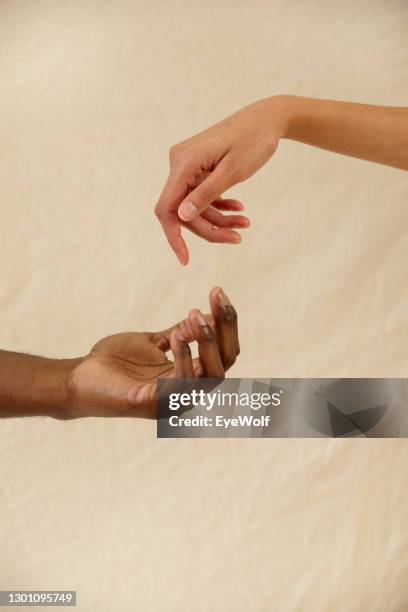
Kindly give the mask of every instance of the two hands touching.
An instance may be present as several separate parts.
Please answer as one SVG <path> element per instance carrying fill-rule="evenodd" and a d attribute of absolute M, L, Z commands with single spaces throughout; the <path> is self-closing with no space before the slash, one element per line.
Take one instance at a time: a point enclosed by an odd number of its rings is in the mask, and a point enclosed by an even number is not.
<path fill-rule="evenodd" d="M 2 351 L 0 355 L 0 417 L 35 416 L 50 416 L 61 419 L 96 416 L 101 417 L 128 417 L 155 418 L 157 406 L 157 378 L 224 378 L 226 372 L 234 363 L 240 351 L 236 310 L 221 288 L 214 288 L 210 294 L 210 314 L 203 315 L 200 310 L 194 308 L 183 321 L 167 329 L 157 332 L 128 332 L 107 337 L 97 343 L 86 356 L 78 359 L 56 360 Z M 198 357 L 193 359 L 189 345 L 195 341 L 198 346 Z M 171 350 L 174 358 L 173 362 L 165 354 Z"/>

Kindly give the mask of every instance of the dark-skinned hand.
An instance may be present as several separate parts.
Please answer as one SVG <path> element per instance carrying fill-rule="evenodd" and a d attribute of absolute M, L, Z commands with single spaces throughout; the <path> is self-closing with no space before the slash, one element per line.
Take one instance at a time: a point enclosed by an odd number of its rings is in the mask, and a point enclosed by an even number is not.
<path fill-rule="evenodd" d="M 72 418 L 88 416 L 113 417 L 117 416 L 149 418 L 155 418 L 157 407 L 157 378 L 224 378 L 226 372 L 234 363 L 239 352 L 239 344 L 236 311 L 222 289 L 216 288 L 210 292 L 210 314 L 204 315 L 197 309 L 192 310 L 186 319 L 168 329 L 158 332 L 131 332 L 112 335 L 98 342 L 87 356 L 78 360 L 69 377 L 67 408 L 62 418 Z M 193 359 L 189 344 L 197 341 L 199 357 Z M 174 360 L 170 360 L 165 354 L 171 350 Z"/>

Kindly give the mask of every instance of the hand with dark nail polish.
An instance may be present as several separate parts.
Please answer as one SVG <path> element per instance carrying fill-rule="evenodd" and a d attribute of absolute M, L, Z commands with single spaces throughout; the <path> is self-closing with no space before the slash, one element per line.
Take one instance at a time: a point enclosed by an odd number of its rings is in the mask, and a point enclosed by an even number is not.
<path fill-rule="evenodd" d="M 105 338 L 96 344 L 86 357 L 74 361 L 66 382 L 66 399 L 54 416 L 61 418 L 74 418 L 88 416 L 118 416 L 152 418 L 156 416 L 157 378 L 224 378 L 226 372 L 234 363 L 239 353 L 237 314 L 229 299 L 221 288 L 214 288 L 210 294 L 210 314 L 203 315 L 199 309 L 193 309 L 183 321 L 164 331 L 139 333 L 133 332 L 118 334 Z M 195 341 L 198 346 L 198 357 L 193 359 L 189 345 Z M 173 361 L 165 355 L 171 349 Z"/>

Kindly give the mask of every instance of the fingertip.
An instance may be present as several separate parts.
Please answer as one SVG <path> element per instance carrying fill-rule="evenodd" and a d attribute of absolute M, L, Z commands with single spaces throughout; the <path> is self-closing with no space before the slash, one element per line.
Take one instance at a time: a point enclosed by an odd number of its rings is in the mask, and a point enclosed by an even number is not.
<path fill-rule="evenodd" d="M 185 201 L 178 207 L 178 215 L 181 220 L 185 222 L 192 221 L 199 213 L 198 209 L 195 204 L 189 201 Z"/>
<path fill-rule="evenodd" d="M 176 328 L 170 335 L 170 346 L 173 354 L 176 360 L 181 355 L 192 355 L 189 346 L 189 341 L 184 335 L 180 328 Z"/>
<path fill-rule="evenodd" d="M 229 200 L 231 210 L 237 211 L 241 211 L 244 210 L 245 206 L 244 205 L 241 201 L 235 200 L 231 199 L 233 200 Z"/>
<path fill-rule="evenodd" d="M 208 323 L 200 309 L 195 308 L 190 311 L 188 319 L 192 327 L 193 332 L 197 332 L 197 326 L 200 327 L 208 327 L 209 323 Z"/>
<path fill-rule="evenodd" d="M 217 286 L 216 286 L 210 291 L 210 295 L 209 297 L 211 306 L 215 306 L 218 302 L 219 296 L 223 291 L 221 287 Z"/>
<path fill-rule="evenodd" d="M 184 240 L 180 235 L 179 238 L 177 242 L 178 243 L 174 245 L 174 251 L 180 263 L 184 266 L 188 265 L 189 259 L 189 253 L 186 244 Z"/>
<path fill-rule="evenodd" d="M 230 198 L 219 198 L 211 204 L 220 210 L 231 211 L 240 211 L 244 210 L 245 206 L 241 201 Z"/>
<path fill-rule="evenodd" d="M 186 253 L 181 253 L 177 252 L 176 254 L 179 261 L 183 266 L 187 266 L 189 261 L 189 255 Z"/>
<path fill-rule="evenodd" d="M 216 330 L 216 321 L 219 315 L 219 307 L 220 303 L 219 298 L 220 294 L 222 294 L 222 287 L 216 286 L 210 291 L 209 300 L 212 317 L 214 322 L 212 326 Z"/>
<path fill-rule="evenodd" d="M 188 315 L 188 320 L 191 324 L 191 321 L 195 319 L 196 315 L 196 314 L 200 312 L 197 308 L 192 308 L 194 309 L 191 309 Z"/>
<path fill-rule="evenodd" d="M 170 343 L 183 342 L 185 342 L 186 341 L 184 336 L 179 328 L 175 328 L 170 335 Z"/>

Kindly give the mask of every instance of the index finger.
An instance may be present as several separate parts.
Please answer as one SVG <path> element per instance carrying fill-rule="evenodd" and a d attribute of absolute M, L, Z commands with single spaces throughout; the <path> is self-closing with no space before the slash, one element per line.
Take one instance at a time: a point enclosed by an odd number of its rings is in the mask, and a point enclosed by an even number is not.
<path fill-rule="evenodd" d="M 186 195 L 186 187 L 180 179 L 178 181 L 171 173 L 157 202 L 155 209 L 155 213 L 162 226 L 163 230 L 170 245 L 181 263 L 185 266 L 188 262 L 189 256 L 186 244 L 181 234 L 181 224 L 177 212 L 178 205 Z"/>
<path fill-rule="evenodd" d="M 189 321 L 193 330 L 194 338 L 198 344 L 199 358 L 203 373 L 203 378 L 225 378 L 225 372 L 214 332 L 206 319 L 198 309 L 193 309 L 189 315 Z"/>
<path fill-rule="evenodd" d="M 169 243 L 182 265 L 187 265 L 189 258 L 189 253 L 185 242 L 181 234 L 181 226 L 177 214 L 171 211 L 158 217 L 164 232 Z"/>
<path fill-rule="evenodd" d="M 152 340 L 162 351 L 167 352 L 170 348 L 170 336 L 174 331 L 179 329 L 187 342 L 192 342 L 195 338 L 194 332 L 189 317 L 188 317 L 165 329 L 158 332 L 147 332 Z M 215 323 L 212 314 L 204 314 L 203 316 L 213 330 L 215 330 Z"/>

